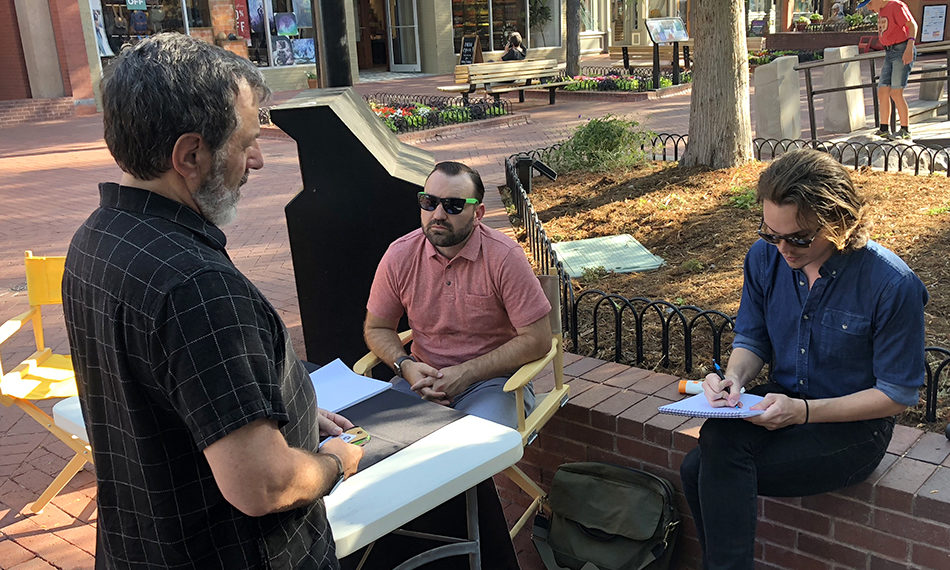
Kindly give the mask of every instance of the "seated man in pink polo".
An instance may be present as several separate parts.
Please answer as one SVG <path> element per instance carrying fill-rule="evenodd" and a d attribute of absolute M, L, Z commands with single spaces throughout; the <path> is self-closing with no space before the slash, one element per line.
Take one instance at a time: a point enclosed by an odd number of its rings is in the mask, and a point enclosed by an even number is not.
<path fill-rule="evenodd" d="M 377 270 L 368 300 L 364 334 L 368 348 L 396 371 L 395 388 L 414 392 L 423 398 L 512 427 L 517 425 L 515 395 L 502 390 L 505 380 L 523 364 L 543 356 L 550 347 L 550 326 L 546 318 L 551 308 L 521 247 L 507 236 L 482 224 L 484 187 L 478 172 L 458 162 L 437 163 L 418 196 L 422 226 L 392 243 L 384 255 Z M 398 321 L 406 313 L 413 332 L 412 352 L 408 355 L 397 334 Z M 524 393 L 528 413 L 535 402 L 530 383 Z"/>

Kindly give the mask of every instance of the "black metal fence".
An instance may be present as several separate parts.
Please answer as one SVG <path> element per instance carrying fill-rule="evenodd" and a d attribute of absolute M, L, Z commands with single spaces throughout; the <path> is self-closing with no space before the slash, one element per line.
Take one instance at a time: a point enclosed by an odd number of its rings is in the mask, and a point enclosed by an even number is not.
<path fill-rule="evenodd" d="M 511 103 L 503 99 L 495 102 L 492 98 L 476 99 L 471 97 L 467 103 L 460 97 L 453 97 L 388 93 L 381 92 L 363 97 L 369 105 L 379 107 L 380 120 L 396 133 L 409 132 L 497 117 L 511 114 Z M 259 110 L 259 118 L 262 125 L 270 124 L 270 109 L 262 106 Z"/>
<path fill-rule="evenodd" d="M 506 160 L 506 182 L 517 217 L 523 228 L 528 247 L 541 273 L 558 275 L 561 285 L 562 313 L 563 324 L 570 351 L 627 364 L 641 366 L 645 364 L 647 342 L 659 352 L 659 360 L 648 365 L 670 368 L 673 358 L 682 358 L 685 373 L 691 373 L 695 365 L 698 343 L 702 352 L 711 361 L 721 362 L 724 349 L 731 343 L 736 318 L 721 312 L 640 297 L 627 298 L 621 295 L 592 289 L 577 292 L 558 257 L 529 196 L 535 162 L 542 162 L 558 145 L 509 156 Z M 926 349 L 925 421 L 936 421 L 938 387 L 950 374 L 950 350 L 930 345 Z M 650 146 L 643 144 L 640 148 L 655 160 L 678 160 L 686 148 L 687 136 L 672 134 L 656 134 Z M 755 154 L 758 159 L 772 158 L 794 148 L 811 147 L 826 150 L 814 141 L 773 141 L 755 138 Z M 586 330 L 579 330 L 582 311 L 590 317 L 583 320 Z"/>
<path fill-rule="evenodd" d="M 635 79 L 637 83 L 637 93 L 654 89 L 652 67 L 632 67 L 628 69 L 621 66 L 581 66 L 580 71 L 581 76 L 594 77 L 615 77 L 625 79 Z M 667 81 L 673 85 L 673 74 L 669 68 L 663 67 L 660 73 L 660 85 Z M 680 84 L 692 82 L 691 71 L 680 71 Z"/>

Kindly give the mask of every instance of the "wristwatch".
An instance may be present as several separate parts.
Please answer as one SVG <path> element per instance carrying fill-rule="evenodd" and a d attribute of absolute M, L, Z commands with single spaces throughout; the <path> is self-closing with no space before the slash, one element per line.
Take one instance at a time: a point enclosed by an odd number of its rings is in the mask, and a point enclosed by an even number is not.
<path fill-rule="evenodd" d="M 410 361 L 417 362 L 415 358 L 410 355 L 405 355 L 396 359 L 394 363 L 393 367 L 397 375 L 403 377 L 402 367 L 402 363 L 407 360 L 412 360 Z"/>
<path fill-rule="evenodd" d="M 329 492 L 327 493 L 328 495 L 334 491 L 345 479 L 345 471 L 343 466 L 342 461 L 337 455 L 330 453 L 328 455 L 334 459 L 337 464 L 338 469 L 338 473 L 335 481 Z"/>

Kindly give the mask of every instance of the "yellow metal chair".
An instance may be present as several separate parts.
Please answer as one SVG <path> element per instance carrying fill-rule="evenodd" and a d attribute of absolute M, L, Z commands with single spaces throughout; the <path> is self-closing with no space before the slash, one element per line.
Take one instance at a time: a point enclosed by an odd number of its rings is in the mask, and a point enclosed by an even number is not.
<path fill-rule="evenodd" d="M 0 403 L 6 406 L 16 406 L 20 408 L 74 451 L 75 455 L 50 485 L 30 507 L 32 512 L 39 513 L 49 502 L 87 462 L 92 462 L 91 450 L 88 443 L 56 425 L 52 417 L 32 402 L 46 399 L 76 397 L 77 391 L 74 371 L 69 355 L 54 354 L 45 344 L 42 322 L 42 305 L 62 304 L 61 285 L 64 268 L 65 256 L 36 257 L 28 250 L 25 254 L 29 310 L 0 325 L 0 346 L 31 322 L 37 351 L 6 373 L 0 359 Z"/>
<path fill-rule="evenodd" d="M 539 359 L 525 364 L 505 383 L 504 392 L 515 392 L 519 415 L 518 430 L 522 437 L 523 445 L 528 447 L 534 440 L 541 429 L 560 407 L 567 403 L 569 396 L 569 385 L 564 382 L 563 367 L 563 337 L 561 323 L 559 281 L 556 276 L 543 275 L 538 277 L 546 296 L 552 307 L 549 317 L 552 331 L 551 347 L 547 354 Z M 532 498 L 532 503 L 510 530 L 510 535 L 513 539 L 538 510 L 542 508 L 547 496 L 544 490 L 526 475 L 516 464 L 502 472 Z M 554 388 L 549 392 L 536 395 L 536 405 L 530 414 L 525 418 L 523 388 L 549 365 L 548 364 L 552 365 L 555 382 Z M 368 353 L 352 367 L 356 373 L 367 376 L 371 376 L 373 368 L 383 362 L 372 353 Z M 398 334 L 404 345 L 412 340 L 412 331 L 408 330 Z"/>

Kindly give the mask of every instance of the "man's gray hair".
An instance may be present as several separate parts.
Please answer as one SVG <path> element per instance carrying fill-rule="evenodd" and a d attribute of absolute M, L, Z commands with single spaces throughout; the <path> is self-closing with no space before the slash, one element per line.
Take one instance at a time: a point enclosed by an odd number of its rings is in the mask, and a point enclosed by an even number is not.
<path fill-rule="evenodd" d="M 198 133 L 213 153 L 222 147 L 237 127 L 238 121 L 234 103 L 241 84 L 244 80 L 262 103 L 271 95 L 259 70 L 247 59 L 197 39 L 178 33 L 162 33 L 143 40 L 121 52 L 106 70 L 102 84 L 104 133 L 107 146 L 121 169 L 141 180 L 155 179 L 171 168 L 171 156 L 176 140 L 185 133 Z"/>

